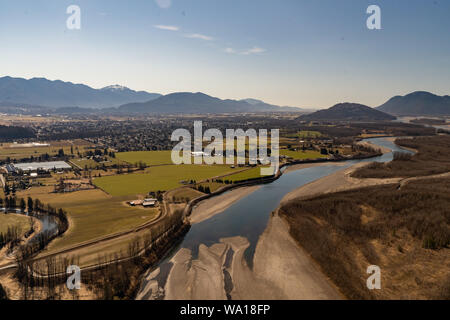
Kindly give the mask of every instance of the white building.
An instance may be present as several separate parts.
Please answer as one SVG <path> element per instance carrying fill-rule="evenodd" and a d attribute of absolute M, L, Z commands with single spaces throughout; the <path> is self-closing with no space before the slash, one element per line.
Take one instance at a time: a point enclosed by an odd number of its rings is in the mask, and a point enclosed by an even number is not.
<path fill-rule="evenodd" d="M 51 162 L 41 162 L 25 163 L 13 164 L 13 165 L 16 170 L 17 171 L 28 172 L 40 170 L 49 171 L 56 169 L 57 170 L 69 170 L 73 168 L 70 165 L 63 161 L 55 161 Z"/>

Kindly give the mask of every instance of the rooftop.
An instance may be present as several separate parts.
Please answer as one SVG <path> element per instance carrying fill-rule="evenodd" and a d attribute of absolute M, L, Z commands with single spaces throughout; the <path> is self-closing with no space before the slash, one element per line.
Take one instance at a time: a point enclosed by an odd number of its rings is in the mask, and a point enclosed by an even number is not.
<path fill-rule="evenodd" d="M 14 168 L 18 170 L 27 171 L 34 171 L 39 169 L 42 170 L 63 169 L 69 169 L 73 168 L 70 165 L 63 161 L 54 161 L 52 162 L 41 162 L 25 163 L 13 164 Z"/>

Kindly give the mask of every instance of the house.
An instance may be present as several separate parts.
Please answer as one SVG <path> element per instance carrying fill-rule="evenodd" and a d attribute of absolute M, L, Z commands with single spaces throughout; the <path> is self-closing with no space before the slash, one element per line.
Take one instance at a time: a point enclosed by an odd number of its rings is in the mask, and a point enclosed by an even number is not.
<path fill-rule="evenodd" d="M 136 200 L 132 201 L 129 203 L 131 206 L 142 205 L 143 203 L 143 201 L 141 200 Z"/>
<path fill-rule="evenodd" d="M 154 207 L 156 204 L 157 200 L 155 199 L 147 199 L 145 200 L 144 200 L 142 204 L 144 208 L 145 207 Z"/>
<path fill-rule="evenodd" d="M 147 198 L 143 200 L 137 200 L 131 201 L 128 203 L 132 206 L 137 206 L 141 205 L 144 207 L 152 207 L 156 206 L 157 202 L 157 199 L 151 198 Z"/>

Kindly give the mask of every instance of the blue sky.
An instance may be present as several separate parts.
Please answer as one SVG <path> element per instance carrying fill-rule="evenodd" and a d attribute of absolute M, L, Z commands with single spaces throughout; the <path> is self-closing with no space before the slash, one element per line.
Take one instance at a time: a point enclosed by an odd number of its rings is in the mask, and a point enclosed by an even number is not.
<path fill-rule="evenodd" d="M 180 0 L 111 1 L 97 0 L 31 0 L 27 1 L 0 0 L 0 76 L 30 77 L 43 77 L 87 84 L 96 88 L 114 84 L 121 84 L 136 90 L 164 93 L 180 91 L 199 91 L 222 98 L 258 98 L 274 104 L 323 108 L 345 100 L 377 106 L 392 96 L 423 89 L 439 94 L 450 94 L 450 1 L 444 0 Z M 366 26 L 366 9 L 371 3 L 381 7 L 382 30 L 369 30 Z M 81 30 L 69 30 L 66 26 L 66 7 L 76 3 L 81 9 Z"/>

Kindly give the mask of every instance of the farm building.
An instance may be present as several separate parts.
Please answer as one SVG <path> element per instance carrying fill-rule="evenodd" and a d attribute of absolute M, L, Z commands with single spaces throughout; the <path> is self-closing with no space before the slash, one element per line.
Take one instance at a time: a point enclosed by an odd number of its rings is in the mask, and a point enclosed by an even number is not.
<path fill-rule="evenodd" d="M 154 207 L 156 205 L 156 201 L 144 201 L 142 205 L 144 206 L 142 207 Z"/>
<path fill-rule="evenodd" d="M 141 205 L 144 207 L 153 207 L 156 205 L 157 201 L 157 199 L 151 198 L 147 198 L 143 200 L 135 200 L 128 203 L 132 206 L 136 206 Z"/>
<path fill-rule="evenodd" d="M 156 205 L 157 201 L 157 199 L 149 198 L 146 199 L 145 198 L 142 204 L 145 207 L 154 207 Z"/>

